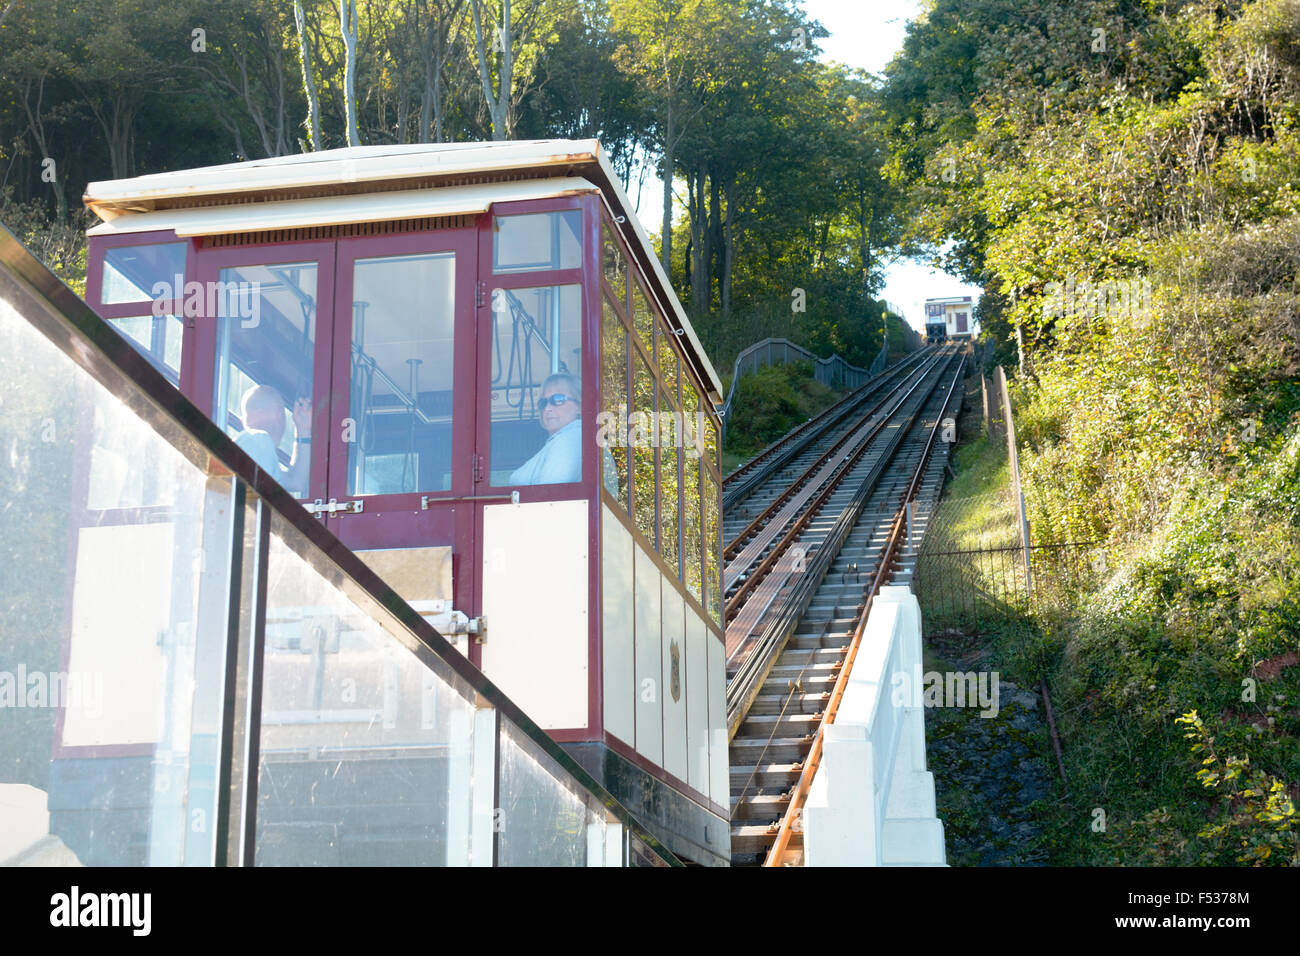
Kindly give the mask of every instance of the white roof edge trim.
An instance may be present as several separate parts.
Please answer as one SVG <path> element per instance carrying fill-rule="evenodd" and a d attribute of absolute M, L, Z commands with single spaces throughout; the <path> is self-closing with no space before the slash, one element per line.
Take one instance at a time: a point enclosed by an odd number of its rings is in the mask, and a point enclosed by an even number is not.
<path fill-rule="evenodd" d="M 173 229 L 179 237 L 202 236 L 433 217 L 485 213 L 493 203 L 537 199 L 597 191 L 599 187 L 580 177 L 559 178 L 397 191 L 317 198 L 165 210 L 120 216 L 92 228 L 87 235 L 100 236 Z"/>
<path fill-rule="evenodd" d="M 665 311 L 671 311 L 686 334 L 702 364 L 708 380 L 704 384 L 716 394 L 715 405 L 721 405 L 723 394 L 720 378 L 699 339 L 658 259 L 653 253 L 654 248 L 609 162 L 603 150 L 598 150 L 597 159 L 622 209 L 622 214 L 645 250 L 661 286 L 666 290 L 671 301 Z M 617 214 L 611 209 L 611 217 Z M 652 295 L 654 290 L 646 290 Z"/>
<path fill-rule="evenodd" d="M 407 144 L 403 146 L 370 146 L 339 149 L 210 167 L 157 173 L 126 179 L 93 182 L 87 185 L 84 201 L 92 207 L 237 192 L 244 193 L 352 182 L 382 181 L 397 178 L 464 173 L 591 161 L 600 151 L 596 140 L 542 140 L 463 144 Z"/>

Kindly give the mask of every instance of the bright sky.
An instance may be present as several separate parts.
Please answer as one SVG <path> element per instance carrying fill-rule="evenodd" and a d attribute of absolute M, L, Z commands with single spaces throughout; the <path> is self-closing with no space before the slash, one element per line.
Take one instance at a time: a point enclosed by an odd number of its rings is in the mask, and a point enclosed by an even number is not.
<path fill-rule="evenodd" d="M 880 73 L 902 45 L 907 21 L 921 12 L 919 0 L 804 0 L 802 5 L 810 20 L 819 21 L 831 34 L 819 41 L 824 59 Z M 926 298 L 971 295 L 978 301 L 980 290 L 915 260 L 902 260 L 888 267 L 882 297 L 899 308 L 913 327 L 923 329 L 923 303 Z M 662 183 L 650 171 L 640 195 L 639 216 L 647 233 L 657 236 L 661 228 Z"/>

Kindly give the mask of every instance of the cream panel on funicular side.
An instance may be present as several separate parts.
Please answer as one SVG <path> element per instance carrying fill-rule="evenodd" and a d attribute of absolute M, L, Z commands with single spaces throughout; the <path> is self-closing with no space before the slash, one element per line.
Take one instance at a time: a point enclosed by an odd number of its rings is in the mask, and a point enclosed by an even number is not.
<path fill-rule="evenodd" d="M 710 638 L 703 619 L 688 606 L 686 613 L 686 672 L 688 771 L 687 784 L 705 795 L 710 792 L 708 705 L 709 700 L 707 642 Z"/>
<path fill-rule="evenodd" d="M 659 766 L 663 766 L 663 701 L 664 697 L 661 640 L 661 574 L 653 558 L 639 546 L 635 545 L 635 574 L 636 748 L 637 752 Z"/>
<path fill-rule="evenodd" d="M 686 780 L 688 774 L 687 723 L 687 667 L 684 619 L 684 600 L 669 579 L 662 577 L 662 647 L 664 731 L 664 770 L 681 780 Z"/>
<path fill-rule="evenodd" d="M 586 728 L 588 717 L 588 502 L 582 500 L 495 505 L 484 507 L 483 554 L 497 556 L 483 563 L 483 613 L 487 621 L 487 639 L 483 646 L 482 664 L 485 674 L 544 729 Z"/>
<path fill-rule="evenodd" d="M 605 731 L 633 747 L 635 739 L 636 681 L 634 651 L 634 544 L 632 536 L 606 505 L 602 505 L 602 654 L 603 722 Z"/>

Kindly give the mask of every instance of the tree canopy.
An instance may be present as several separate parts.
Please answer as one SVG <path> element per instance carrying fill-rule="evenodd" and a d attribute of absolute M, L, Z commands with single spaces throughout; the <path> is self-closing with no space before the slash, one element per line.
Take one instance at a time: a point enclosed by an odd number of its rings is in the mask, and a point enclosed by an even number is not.
<path fill-rule="evenodd" d="M 899 232 L 901 192 L 883 174 L 889 154 L 879 85 L 866 75 L 818 61 L 816 41 L 827 33 L 791 0 L 128 0 L 15 0 L 0 28 L 0 155 L 6 171 L 0 187 L 7 220 L 78 232 L 77 199 L 88 181 L 359 144 L 471 141 L 498 138 L 597 137 L 634 198 L 652 171 L 665 183 L 658 213 L 660 252 L 702 338 L 720 366 L 755 339 L 774 333 L 861 363 L 872 360 L 882 338 L 881 304 L 874 299 Z"/>

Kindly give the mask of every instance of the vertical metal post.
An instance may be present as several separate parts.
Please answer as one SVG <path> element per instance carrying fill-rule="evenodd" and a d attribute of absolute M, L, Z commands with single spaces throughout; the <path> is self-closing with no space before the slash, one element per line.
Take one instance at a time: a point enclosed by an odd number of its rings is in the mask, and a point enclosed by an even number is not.
<path fill-rule="evenodd" d="M 241 789 L 241 827 L 238 856 L 241 865 L 253 866 L 255 862 L 256 840 L 256 818 L 260 756 L 260 730 L 263 693 L 263 675 L 270 538 L 271 512 L 264 501 L 259 500 L 255 507 L 256 541 L 253 557 L 253 585 L 250 597 L 249 620 L 250 636 L 247 665 L 247 681 L 245 689 L 243 785 Z"/>
<path fill-rule="evenodd" d="M 222 707 L 218 752 L 216 790 L 217 805 L 214 835 L 213 861 L 215 866 L 230 865 L 231 832 L 238 827 L 239 807 L 231 807 L 234 778 L 234 747 L 236 731 L 239 676 L 240 627 L 242 600 L 244 521 L 246 502 L 246 488 L 242 480 L 235 478 L 232 482 L 229 549 L 227 557 L 227 590 Z"/>
<path fill-rule="evenodd" d="M 980 378 L 981 382 L 983 417 L 985 428 L 985 434 L 989 436 L 993 434 L 992 424 L 989 415 L 989 403 L 988 384 L 987 377 L 981 372 Z"/>
<path fill-rule="evenodd" d="M 1026 515 L 1025 501 L 1020 480 L 1017 443 L 1014 422 L 1005 373 L 1000 365 L 996 373 L 1001 403 L 1003 407 L 1010 469 L 1013 481 L 1013 489 L 1016 496 L 1022 546 L 1025 565 L 1025 581 L 1027 602 L 1032 602 L 1033 585 L 1032 580 L 1029 525 Z"/>

